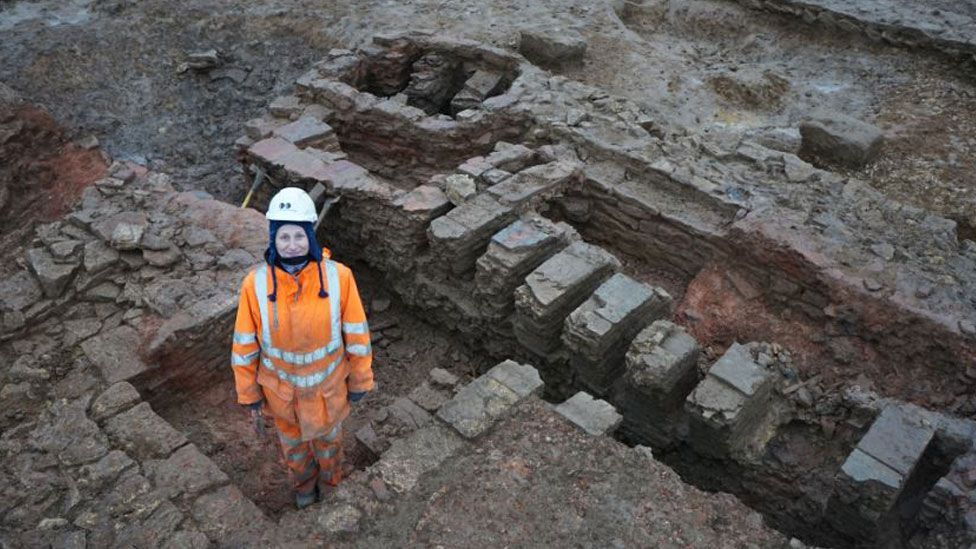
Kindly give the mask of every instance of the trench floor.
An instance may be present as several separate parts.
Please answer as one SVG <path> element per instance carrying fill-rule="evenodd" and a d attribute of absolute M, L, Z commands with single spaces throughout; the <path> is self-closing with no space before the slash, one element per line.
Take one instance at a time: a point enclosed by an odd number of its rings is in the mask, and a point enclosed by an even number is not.
<path fill-rule="evenodd" d="M 344 469 L 346 473 L 369 466 L 374 456 L 355 440 L 354 433 L 371 420 L 375 414 L 422 383 L 433 368 L 442 368 L 456 375 L 465 383 L 489 367 L 492 359 L 470 350 L 451 334 L 426 322 L 399 302 L 393 294 L 385 289 L 381 276 L 365 267 L 352 265 L 367 311 L 370 324 L 382 337 L 374 336 L 374 373 L 377 389 L 358 404 L 344 424 Z M 275 518 L 293 508 L 289 479 L 278 445 L 273 423 L 268 419 L 265 437 L 257 437 L 248 415 L 237 405 L 231 369 L 218 368 L 215 375 L 205 383 L 177 399 L 170 399 L 153 408 L 216 463 L 249 498 L 270 517 Z"/>

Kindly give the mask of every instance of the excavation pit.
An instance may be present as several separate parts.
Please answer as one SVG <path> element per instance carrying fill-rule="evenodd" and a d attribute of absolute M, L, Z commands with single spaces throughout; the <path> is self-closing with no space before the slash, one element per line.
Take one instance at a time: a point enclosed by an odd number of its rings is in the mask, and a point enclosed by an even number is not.
<path fill-rule="evenodd" d="M 364 438 L 362 430 L 381 433 L 398 428 L 396 415 L 400 409 L 393 406 L 424 383 L 431 369 L 438 368 L 464 381 L 488 369 L 488 361 L 469 350 L 449 333 L 428 324 L 413 314 L 386 288 L 381 276 L 364 265 L 354 266 L 354 272 L 367 312 L 373 335 L 374 373 L 378 389 L 354 407 L 351 415 L 343 424 L 344 476 L 363 470 L 372 465 L 389 443 Z M 187 365 L 191 370 L 210 370 L 208 375 L 170 376 L 165 383 L 148 388 L 135 385 L 153 409 L 215 463 L 245 495 L 270 518 L 276 519 L 294 508 L 290 483 L 271 417 L 266 422 L 267 432 L 263 438 L 256 436 L 252 423 L 238 403 L 231 370 L 224 362 L 212 365 Z"/>

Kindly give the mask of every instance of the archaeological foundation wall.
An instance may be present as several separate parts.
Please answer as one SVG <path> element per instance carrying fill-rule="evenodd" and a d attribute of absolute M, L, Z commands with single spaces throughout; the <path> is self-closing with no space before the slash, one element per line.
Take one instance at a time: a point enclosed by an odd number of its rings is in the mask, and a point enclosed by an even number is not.
<path fill-rule="evenodd" d="M 857 211 L 825 228 L 803 204 L 791 209 L 755 183 L 791 162 L 745 145 L 731 151 L 686 139 L 663 139 L 648 132 L 655 125 L 636 109 L 593 90 L 544 73 L 509 54 L 483 46 L 422 35 L 380 38 L 363 52 L 335 51 L 300 80 L 293 95 L 276 100 L 269 115 L 251 122 L 238 146 L 247 173 L 268 179 L 257 206 L 280 186 L 295 185 L 334 202 L 319 235 L 342 258 L 361 260 L 378 269 L 404 301 L 497 356 L 513 356 L 539 367 L 549 399 L 562 400 L 581 390 L 612 403 L 624 416 L 618 437 L 652 447 L 682 474 L 711 488 L 732 491 L 764 512 L 779 526 L 821 542 L 902 540 L 937 528 L 966 532 L 952 509 L 962 500 L 944 496 L 953 469 L 972 452 L 973 424 L 886 398 L 862 398 L 846 377 L 826 389 L 819 384 L 821 373 L 778 344 L 733 343 L 714 357 L 714 341 L 700 341 L 668 291 L 643 276 L 650 269 L 668 273 L 683 291 L 710 269 L 720 269 L 745 299 L 761 301 L 774 312 L 792 308 L 806 324 L 826 324 L 866 344 L 878 362 L 931 381 L 939 390 L 970 379 L 962 375 L 975 353 L 967 303 L 943 307 L 950 296 L 922 288 L 913 264 L 899 263 L 869 278 L 837 257 L 862 242 L 836 243 L 828 230 L 870 229 Z M 853 209 L 875 198 L 850 183 L 839 185 Z M 836 180 L 809 167 L 809 186 L 839 187 Z M 799 440 L 825 448 L 822 452 L 794 452 Z M 909 448 L 888 446 L 906 436 L 918 442 Z M 969 264 L 957 261 L 956 276 L 968 277 Z M 889 204 L 886 216 L 914 215 Z M 928 224 L 920 230 L 928 237 L 937 232 Z"/>

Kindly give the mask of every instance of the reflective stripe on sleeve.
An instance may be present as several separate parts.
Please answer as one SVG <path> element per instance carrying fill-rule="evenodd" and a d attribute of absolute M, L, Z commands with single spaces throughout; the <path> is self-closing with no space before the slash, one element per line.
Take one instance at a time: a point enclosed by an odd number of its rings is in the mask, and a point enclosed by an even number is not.
<path fill-rule="evenodd" d="M 350 345 L 346 347 L 347 353 L 352 355 L 365 357 L 371 355 L 371 345 L 368 344 L 364 345 L 358 344 Z"/>
<path fill-rule="evenodd" d="M 235 332 L 233 335 L 233 343 L 241 345 L 246 345 L 256 343 L 256 337 L 254 333 L 247 333 Z"/>
<path fill-rule="evenodd" d="M 341 308 L 341 288 L 339 282 L 338 268 L 334 262 L 326 259 L 325 263 L 330 305 L 330 328 L 331 340 L 330 345 L 335 343 L 337 348 L 340 340 Z"/>
<path fill-rule="evenodd" d="M 241 355 L 236 353 L 232 353 L 232 366 L 244 366 L 248 365 L 254 361 L 258 357 L 259 353 L 258 351 L 254 351 L 245 355 Z"/>
<path fill-rule="evenodd" d="M 342 329 L 345 334 L 366 334 L 368 331 L 368 322 L 364 321 L 357 323 L 342 323 Z"/>

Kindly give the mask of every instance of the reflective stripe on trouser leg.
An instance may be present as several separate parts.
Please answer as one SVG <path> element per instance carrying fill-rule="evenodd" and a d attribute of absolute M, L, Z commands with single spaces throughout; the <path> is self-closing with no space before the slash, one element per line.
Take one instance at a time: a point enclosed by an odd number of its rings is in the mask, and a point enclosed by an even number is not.
<path fill-rule="evenodd" d="M 342 449 L 342 431 L 341 424 L 336 426 L 333 433 L 313 440 L 311 445 L 313 449 L 319 468 L 319 480 L 324 484 L 335 486 L 340 483 L 342 474 L 341 467 L 343 454 Z"/>
<path fill-rule="evenodd" d="M 314 491 L 319 473 L 319 465 L 314 456 L 314 448 L 311 442 L 301 442 L 301 433 L 298 425 L 275 418 L 274 421 L 279 432 L 279 436 L 284 458 L 292 479 L 293 490 L 299 494 L 309 494 Z"/>

